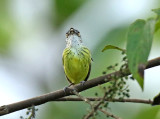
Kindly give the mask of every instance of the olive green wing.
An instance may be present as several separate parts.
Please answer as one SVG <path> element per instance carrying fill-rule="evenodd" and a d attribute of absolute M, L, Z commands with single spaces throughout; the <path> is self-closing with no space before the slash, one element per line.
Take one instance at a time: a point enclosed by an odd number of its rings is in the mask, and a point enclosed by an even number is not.
<path fill-rule="evenodd" d="M 90 61 L 88 73 L 84 81 L 87 81 L 90 75 L 91 69 L 91 61 L 93 61 L 92 57 L 91 56 L 90 50 L 86 47 L 82 47 L 86 50 L 82 50 L 86 53 L 89 54 L 91 59 L 88 60 L 90 60 L 89 63 Z"/>
<path fill-rule="evenodd" d="M 90 62 L 89 69 L 88 73 L 84 81 L 87 81 L 90 75 L 91 69 L 91 64 Z"/>

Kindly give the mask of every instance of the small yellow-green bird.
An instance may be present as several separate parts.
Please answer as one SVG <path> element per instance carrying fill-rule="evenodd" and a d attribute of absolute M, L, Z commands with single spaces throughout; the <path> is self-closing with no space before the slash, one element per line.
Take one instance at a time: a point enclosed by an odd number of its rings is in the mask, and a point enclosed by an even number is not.
<path fill-rule="evenodd" d="M 66 33 L 66 47 L 63 52 L 63 65 L 65 74 L 67 79 L 70 83 L 69 87 L 70 86 L 81 82 L 87 81 L 88 78 L 90 74 L 91 68 L 91 54 L 88 48 L 83 45 L 81 36 L 79 31 L 73 28 L 69 28 L 71 29 Z"/>

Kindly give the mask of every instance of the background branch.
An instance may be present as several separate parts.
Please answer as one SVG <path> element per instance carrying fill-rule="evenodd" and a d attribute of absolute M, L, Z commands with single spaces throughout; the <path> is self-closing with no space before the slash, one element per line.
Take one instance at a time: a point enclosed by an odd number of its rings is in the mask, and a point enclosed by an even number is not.
<path fill-rule="evenodd" d="M 59 90 L 49 93 L 36 97 L 22 101 L 7 105 L 5 105 L 0 107 L 0 115 L 4 115 L 7 114 L 20 110 L 24 109 L 28 107 L 31 107 L 32 105 L 36 106 L 44 103 L 58 99 L 66 96 L 73 95 L 72 90 L 75 89 L 76 89 L 77 92 L 80 92 L 90 88 L 94 87 L 98 85 L 103 84 L 112 80 L 112 76 L 122 77 L 130 75 L 130 73 L 128 69 L 125 69 L 123 73 L 121 71 L 117 71 L 106 75 L 95 78 L 86 82 L 85 83 L 83 86 L 80 84 L 78 84 L 70 88 L 67 88 L 66 93 L 65 93 L 63 89 Z M 160 65 L 160 57 L 153 59 L 149 61 L 148 60 L 148 64 L 146 68 L 146 69 Z M 1 98 L 3 98 L 2 96 Z"/>
<path fill-rule="evenodd" d="M 125 102 L 138 103 L 151 104 L 154 102 L 150 100 L 138 99 L 114 99 L 110 100 L 108 99 L 104 99 L 105 101 L 114 102 Z M 65 98 L 61 98 L 53 101 L 85 101 L 80 98 L 68 97 L 67 97 L 63 97 Z M 102 98 L 86 98 L 90 101 L 98 101 L 102 100 Z"/>

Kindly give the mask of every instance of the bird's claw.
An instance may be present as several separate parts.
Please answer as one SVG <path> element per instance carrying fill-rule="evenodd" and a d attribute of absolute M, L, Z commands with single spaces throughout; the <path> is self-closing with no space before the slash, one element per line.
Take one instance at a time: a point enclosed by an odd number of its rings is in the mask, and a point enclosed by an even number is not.
<path fill-rule="evenodd" d="M 86 81 L 82 81 L 80 82 L 83 87 Z"/>
<path fill-rule="evenodd" d="M 67 94 L 67 89 L 74 84 L 72 82 L 69 86 L 65 86 L 63 89 L 64 93 Z"/>

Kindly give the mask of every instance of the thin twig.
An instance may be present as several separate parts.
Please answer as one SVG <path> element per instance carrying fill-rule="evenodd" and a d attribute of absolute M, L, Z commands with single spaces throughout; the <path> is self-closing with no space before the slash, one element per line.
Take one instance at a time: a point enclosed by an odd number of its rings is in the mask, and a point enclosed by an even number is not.
<path fill-rule="evenodd" d="M 31 108 L 31 115 L 27 118 L 30 119 L 35 118 L 35 112 L 36 110 L 34 104 Z"/>
<path fill-rule="evenodd" d="M 33 105 L 35 105 L 35 106 L 43 104 L 50 101 L 54 101 L 55 100 L 66 96 L 73 95 L 70 88 L 66 91 L 65 93 L 63 89 L 59 90 L 49 93 L 39 96 L 33 98 L 18 102 L 6 105 L 1 106 L 0 109 L 0 116 L 3 115 L 7 114 L 20 110 L 30 107 Z M 80 92 L 96 86 L 103 84 L 112 80 L 112 78 L 110 78 L 114 75 L 115 77 L 115 75 L 120 78 L 126 76 L 130 75 L 130 73 L 128 69 L 125 69 L 124 72 L 126 73 L 121 73 L 121 71 L 117 71 L 106 75 L 95 78 L 86 82 L 85 82 L 83 86 L 80 84 L 75 85 L 73 88 L 76 89 L 77 92 Z M 160 64 L 160 57 L 153 59 L 149 61 L 148 60 L 148 64 L 146 68 L 147 69 L 152 67 L 159 66 Z M 3 98 L 2 96 L 1 98 Z"/>
<path fill-rule="evenodd" d="M 78 97 L 80 97 L 78 98 L 85 102 L 89 104 L 91 106 L 92 112 L 93 114 L 95 110 L 95 108 L 88 99 L 82 96 L 74 89 L 73 90 L 73 94 L 74 94 Z M 84 119 L 88 119 L 89 117 L 93 115 L 92 113 L 92 115 L 84 117 Z"/>
<path fill-rule="evenodd" d="M 75 90 L 73 90 L 73 94 L 75 94 L 78 98 L 79 96 L 79 100 L 80 99 L 87 103 L 91 106 L 91 109 L 93 109 L 93 106 L 90 101 L 86 98 L 82 96 Z"/>
<path fill-rule="evenodd" d="M 101 98 L 101 100 L 93 107 L 92 111 L 85 116 L 84 119 L 88 119 L 93 116 L 95 112 L 99 109 L 99 107 L 103 102 L 105 100 L 106 94 L 105 92 L 103 98 Z"/>
<path fill-rule="evenodd" d="M 105 115 L 111 117 L 115 119 L 123 119 L 119 117 L 114 115 L 114 114 L 111 113 L 99 108 L 99 111 L 103 112 Z"/>
<path fill-rule="evenodd" d="M 76 96 L 80 97 L 78 98 L 89 104 L 90 105 L 92 110 L 94 111 L 95 108 L 94 107 L 88 99 L 82 96 L 75 90 L 73 90 L 73 92 Z M 84 117 L 84 119 L 89 119 L 85 117 Z"/>

